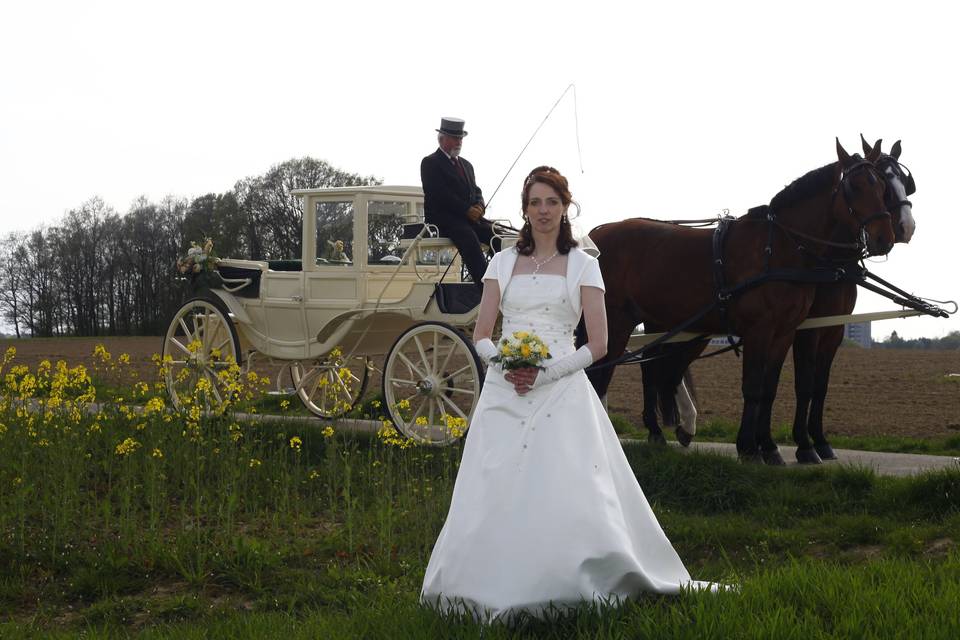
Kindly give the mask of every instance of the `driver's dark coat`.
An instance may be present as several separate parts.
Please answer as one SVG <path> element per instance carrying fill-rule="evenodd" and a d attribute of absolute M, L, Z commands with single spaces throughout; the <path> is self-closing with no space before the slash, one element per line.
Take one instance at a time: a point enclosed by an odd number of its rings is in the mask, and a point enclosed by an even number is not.
<path fill-rule="evenodd" d="M 450 159 L 438 148 L 434 153 L 423 158 L 421 165 L 421 178 L 424 194 L 424 212 L 426 221 L 440 226 L 468 224 L 467 211 L 473 204 L 483 204 L 482 192 L 476 183 L 474 168 L 470 162 L 460 156 L 459 160 L 465 172 L 466 180 L 462 178 Z"/>

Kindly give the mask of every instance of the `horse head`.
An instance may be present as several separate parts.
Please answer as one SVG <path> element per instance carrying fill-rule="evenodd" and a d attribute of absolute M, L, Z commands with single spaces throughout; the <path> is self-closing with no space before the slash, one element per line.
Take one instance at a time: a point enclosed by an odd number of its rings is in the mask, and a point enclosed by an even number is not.
<path fill-rule="evenodd" d="M 916 223 L 912 213 L 912 202 L 906 198 L 915 192 L 915 184 L 913 176 L 906 167 L 899 163 L 899 159 L 901 152 L 901 141 L 897 140 L 888 154 L 882 152 L 875 164 L 877 168 L 882 174 L 886 182 L 885 201 L 887 210 L 891 213 L 896 242 L 909 243 L 916 228 Z M 861 133 L 861 139 L 865 154 L 872 149 Z M 876 144 L 880 145 L 879 139 Z"/>
<path fill-rule="evenodd" d="M 886 185 L 875 164 L 881 156 L 880 141 L 863 157 L 848 154 L 837 139 L 836 146 L 838 157 L 838 176 L 834 194 L 835 209 L 838 222 L 846 227 L 858 237 L 870 255 L 883 255 L 889 252 L 895 241 L 891 215 L 887 209 L 884 198 Z"/>

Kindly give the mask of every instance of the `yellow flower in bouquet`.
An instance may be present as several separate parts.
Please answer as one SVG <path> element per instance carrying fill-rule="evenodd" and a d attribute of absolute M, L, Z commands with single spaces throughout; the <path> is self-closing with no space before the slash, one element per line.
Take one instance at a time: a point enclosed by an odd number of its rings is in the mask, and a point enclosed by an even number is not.
<path fill-rule="evenodd" d="M 547 346 L 539 336 L 527 331 L 515 331 L 509 336 L 502 337 L 498 346 L 498 355 L 494 356 L 491 361 L 500 365 L 503 371 L 528 367 L 543 368 L 541 362 L 552 357 Z"/>

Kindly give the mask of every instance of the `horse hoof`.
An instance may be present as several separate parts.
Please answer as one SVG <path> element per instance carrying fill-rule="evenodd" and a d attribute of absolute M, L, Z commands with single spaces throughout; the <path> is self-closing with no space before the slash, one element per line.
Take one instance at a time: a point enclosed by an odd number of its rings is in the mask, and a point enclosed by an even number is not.
<path fill-rule="evenodd" d="M 738 453 L 738 461 L 743 464 L 760 465 L 764 465 L 764 460 L 762 456 L 759 452 L 752 452 L 750 453 Z"/>
<path fill-rule="evenodd" d="M 666 439 L 662 432 L 652 433 L 648 434 L 648 443 L 658 445 L 666 445 L 667 443 Z"/>
<path fill-rule="evenodd" d="M 694 437 L 693 435 L 686 432 L 683 428 L 678 426 L 675 431 L 677 441 L 684 447 L 688 447 L 692 441 Z"/>
<path fill-rule="evenodd" d="M 808 448 L 804 449 L 798 448 L 796 451 L 796 457 L 799 464 L 822 464 L 821 458 L 813 448 Z"/>
<path fill-rule="evenodd" d="M 764 463 L 771 466 L 785 466 L 786 463 L 777 449 L 772 449 L 771 451 L 762 451 L 762 458 Z"/>
<path fill-rule="evenodd" d="M 827 442 L 822 444 L 815 444 L 814 446 L 817 452 L 822 460 L 834 460 L 838 459 L 838 458 L 831 446 Z"/>

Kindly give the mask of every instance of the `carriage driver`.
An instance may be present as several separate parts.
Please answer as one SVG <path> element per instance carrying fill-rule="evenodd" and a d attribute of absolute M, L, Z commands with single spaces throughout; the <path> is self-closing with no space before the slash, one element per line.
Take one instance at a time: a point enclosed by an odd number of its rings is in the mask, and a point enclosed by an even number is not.
<path fill-rule="evenodd" d="M 424 195 L 425 222 L 436 225 L 441 235 L 451 239 L 461 254 L 467 269 L 476 285 L 482 288 L 482 277 L 486 269 L 486 260 L 480 244 L 486 244 L 496 251 L 499 247 L 492 247 L 493 223 L 483 217 L 485 207 L 481 189 L 477 186 L 473 167 L 471 163 L 460 157 L 461 142 L 468 132 L 464 130 L 464 120 L 456 118 L 442 118 L 440 127 L 437 131 L 439 148 L 421 161 L 421 179 Z"/>

